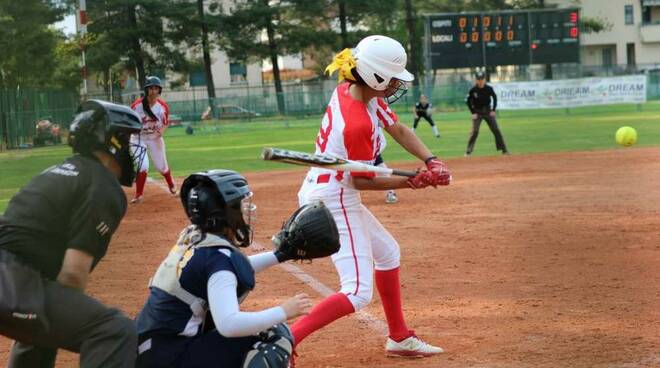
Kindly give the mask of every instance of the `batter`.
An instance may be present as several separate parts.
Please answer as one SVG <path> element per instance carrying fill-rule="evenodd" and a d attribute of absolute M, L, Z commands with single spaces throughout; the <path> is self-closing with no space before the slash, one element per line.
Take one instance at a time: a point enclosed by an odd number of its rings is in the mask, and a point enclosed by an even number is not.
<path fill-rule="evenodd" d="M 332 258 L 341 282 L 340 291 L 326 298 L 313 308 L 309 314 L 295 322 L 292 326 L 295 344 L 299 344 L 310 334 L 335 320 L 359 310 L 371 302 L 374 282 L 381 298 L 389 330 L 385 353 L 392 356 L 428 356 L 444 352 L 441 348 L 425 343 L 407 326 L 402 311 L 399 276 L 400 254 L 397 242 L 361 202 L 360 192 L 364 190 L 389 190 L 401 188 L 421 189 L 429 186 L 448 185 L 452 179 L 446 165 L 435 157 L 409 128 L 400 123 L 388 104 L 394 102 L 406 92 L 405 83 L 413 80 L 414 76 L 405 69 L 407 55 L 400 43 L 386 36 L 369 36 L 362 40 L 354 50 L 346 49 L 337 55 L 326 70 L 331 73 L 338 69 L 341 83 L 334 91 L 323 118 L 316 142 L 316 153 L 373 164 L 383 148 L 381 128 L 414 156 L 426 163 L 426 168 L 413 178 L 376 176 L 367 172 L 347 172 L 316 168 L 309 171 L 298 194 L 301 205 L 320 199 L 325 203 L 336 221 L 340 236 L 341 248 Z"/>

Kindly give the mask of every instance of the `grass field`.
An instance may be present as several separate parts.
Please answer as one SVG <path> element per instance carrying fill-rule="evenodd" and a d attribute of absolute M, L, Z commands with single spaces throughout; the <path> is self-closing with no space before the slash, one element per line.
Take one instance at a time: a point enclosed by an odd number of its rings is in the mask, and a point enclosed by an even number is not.
<path fill-rule="evenodd" d="M 660 144 L 660 103 L 647 103 L 640 109 L 633 105 L 623 105 L 572 109 L 568 112 L 563 110 L 506 111 L 499 114 L 499 122 L 507 145 L 513 154 L 561 151 L 576 151 L 617 148 L 614 139 L 614 132 L 621 126 L 628 125 L 637 129 L 639 135 L 638 146 L 651 146 Z M 186 135 L 183 128 L 176 127 L 168 130 L 166 136 L 168 160 L 175 176 L 184 176 L 194 171 L 212 168 L 226 168 L 242 171 L 259 171 L 287 167 L 259 160 L 261 148 L 265 146 L 273 146 L 311 152 L 321 116 L 302 118 L 277 119 L 272 121 L 239 122 L 219 125 L 218 130 L 199 131 L 193 135 Z M 11 196 L 33 176 L 45 168 L 60 161 L 71 153 L 68 145 L 25 150 L 0 152 L 0 212 L 4 211 Z M 441 139 L 435 139 L 425 121 L 420 122 L 418 134 L 435 153 L 444 158 L 463 155 L 471 126 L 467 112 L 453 112 L 434 114 L 442 135 Z M 495 155 L 493 136 L 484 123 L 476 147 L 474 155 Z M 387 161 L 406 161 L 412 158 L 391 139 L 384 156 Z M 413 123 L 411 113 L 400 113 L 400 120 L 409 126 Z"/>

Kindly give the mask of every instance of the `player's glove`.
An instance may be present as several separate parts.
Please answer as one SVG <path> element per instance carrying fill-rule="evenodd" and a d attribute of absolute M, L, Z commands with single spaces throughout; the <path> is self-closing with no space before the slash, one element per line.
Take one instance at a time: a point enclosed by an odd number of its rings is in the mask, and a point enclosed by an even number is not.
<path fill-rule="evenodd" d="M 327 207 L 320 200 L 303 206 L 296 211 L 284 224 L 280 232 L 273 236 L 272 240 L 276 249 L 274 253 L 280 263 L 289 260 L 306 260 L 330 256 L 339 250 L 340 246 L 338 230 L 335 221 Z"/>
<path fill-rule="evenodd" d="M 407 181 L 408 186 L 413 189 L 420 189 L 425 188 L 429 186 L 437 187 L 439 185 L 449 185 L 451 182 L 451 174 L 447 171 L 443 172 L 421 171 L 414 177 L 410 177 Z"/>
<path fill-rule="evenodd" d="M 439 172 L 449 172 L 448 168 L 445 163 L 440 160 L 435 156 L 431 156 L 425 160 L 425 163 L 427 167 L 428 171 L 441 173 Z"/>

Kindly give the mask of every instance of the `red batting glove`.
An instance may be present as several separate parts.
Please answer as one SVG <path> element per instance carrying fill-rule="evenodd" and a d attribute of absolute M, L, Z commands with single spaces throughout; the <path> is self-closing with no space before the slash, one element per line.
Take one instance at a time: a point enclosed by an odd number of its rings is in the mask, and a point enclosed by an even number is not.
<path fill-rule="evenodd" d="M 425 160 L 425 162 L 428 170 L 436 173 L 449 172 L 449 171 L 445 163 L 441 161 L 436 157 L 432 156 Z"/>
<path fill-rule="evenodd" d="M 438 185 L 443 186 L 449 185 L 451 183 L 452 177 L 449 171 L 448 170 L 439 173 L 433 172 L 432 183 L 431 185 L 435 187 Z"/>
<path fill-rule="evenodd" d="M 408 186 L 413 189 L 421 189 L 433 185 L 434 181 L 434 174 L 429 171 L 421 171 L 414 177 L 410 177 L 407 181 Z"/>

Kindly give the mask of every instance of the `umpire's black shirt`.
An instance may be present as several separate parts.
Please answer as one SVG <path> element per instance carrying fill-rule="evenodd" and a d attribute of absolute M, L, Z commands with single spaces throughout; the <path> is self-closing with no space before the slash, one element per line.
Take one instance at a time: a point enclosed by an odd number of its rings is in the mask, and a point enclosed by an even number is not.
<path fill-rule="evenodd" d="M 55 279 L 60 271 L 65 251 L 70 248 L 77 249 L 89 254 L 94 257 L 93 268 L 104 255 L 111 237 L 126 212 L 126 198 L 117 179 L 110 171 L 94 158 L 80 155 L 76 155 L 67 159 L 63 163 L 50 167 L 35 177 L 11 199 L 3 216 L 0 216 L 0 248 L 13 253 L 29 266 L 41 272 L 44 277 Z"/>
<path fill-rule="evenodd" d="M 472 114 L 487 114 L 491 111 L 495 111 L 497 106 L 497 97 L 492 87 L 486 84 L 482 89 L 477 86 L 471 88 L 466 98 L 466 103 Z M 492 98 L 492 109 L 491 106 L 491 96 Z"/>

